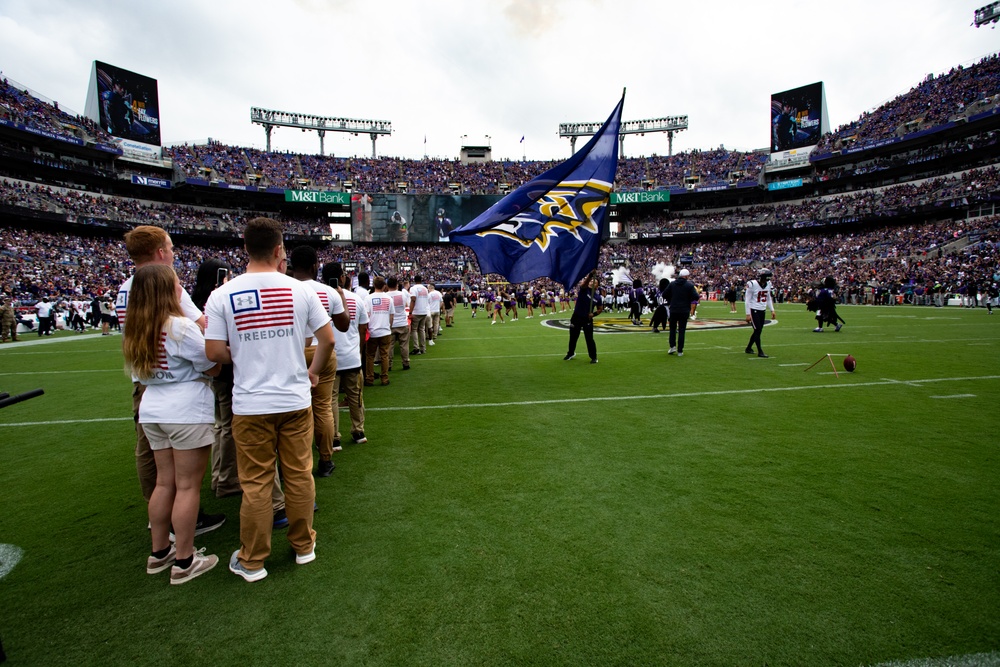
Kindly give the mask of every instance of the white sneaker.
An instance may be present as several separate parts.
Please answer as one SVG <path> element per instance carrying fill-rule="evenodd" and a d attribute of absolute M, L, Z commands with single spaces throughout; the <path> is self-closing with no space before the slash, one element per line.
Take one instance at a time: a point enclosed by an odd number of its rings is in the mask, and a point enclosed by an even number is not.
<path fill-rule="evenodd" d="M 238 559 L 239 550 L 235 550 L 232 555 L 229 565 L 230 571 L 240 576 L 248 582 L 254 582 L 262 579 L 267 576 L 267 571 L 263 567 L 257 570 L 251 570 L 242 565 Z"/>
<path fill-rule="evenodd" d="M 672 355 L 676 353 L 676 347 L 670 347 L 668 351 L 668 354 Z"/>
<path fill-rule="evenodd" d="M 429 345 L 433 346 L 436 345 L 435 341 L 432 339 L 428 341 Z"/>
<path fill-rule="evenodd" d="M 315 544 L 310 552 L 303 554 L 296 554 L 295 559 L 296 564 L 301 565 L 308 564 L 316 559 L 315 548 Z"/>

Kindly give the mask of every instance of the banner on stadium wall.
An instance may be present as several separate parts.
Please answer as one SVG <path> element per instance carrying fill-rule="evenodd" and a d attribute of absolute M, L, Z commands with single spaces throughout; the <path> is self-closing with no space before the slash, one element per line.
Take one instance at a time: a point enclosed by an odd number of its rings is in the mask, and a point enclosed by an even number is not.
<path fill-rule="evenodd" d="M 161 148 L 150 144 L 124 139 L 116 139 L 116 143 L 122 151 L 123 157 L 132 158 L 153 162 L 160 162 L 161 156 Z"/>
<path fill-rule="evenodd" d="M 342 205 L 349 206 L 351 203 L 351 194 L 346 192 L 326 191 L 292 190 L 284 190 L 285 202 L 291 202 L 321 204 Z"/>
<path fill-rule="evenodd" d="M 171 182 L 165 179 L 136 175 L 132 175 L 132 184 L 163 188 L 171 188 Z"/>
<path fill-rule="evenodd" d="M 0 119 L 0 125 L 3 125 L 39 136 L 47 138 L 66 142 L 81 146 L 85 143 L 78 138 L 53 132 L 43 129 L 29 126 L 4 119 Z"/>
<path fill-rule="evenodd" d="M 803 185 L 803 178 L 797 178 L 783 181 L 779 181 L 768 183 L 768 190 L 773 191 L 799 187 Z"/>
<path fill-rule="evenodd" d="M 666 203 L 670 201 L 670 191 L 644 191 L 642 192 L 635 192 L 611 193 L 610 203 L 614 205 L 619 204 L 660 203 Z"/>

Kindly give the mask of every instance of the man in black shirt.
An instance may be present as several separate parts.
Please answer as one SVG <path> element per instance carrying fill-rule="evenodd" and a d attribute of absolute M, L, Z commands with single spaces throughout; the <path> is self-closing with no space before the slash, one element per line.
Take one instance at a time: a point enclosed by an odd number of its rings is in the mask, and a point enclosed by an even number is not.
<path fill-rule="evenodd" d="M 669 284 L 664 292 L 664 296 L 668 306 L 669 318 L 669 347 L 668 355 L 676 352 L 678 356 L 683 356 L 686 327 L 692 308 L 699 301 L 699 294 L 693 283 L 687 279 L 690 274 L 689 269 L 682 269 L 679 273 L 677 278 Z"/>
<path fill-rule="evenodd" d="M 595 316 L 601 313 L 603 309 L 601 299 L 597 292 L 598 279 L 596 270 L 589 274 L 581 283 L 578 292 L 577 300 L 571 317 L 569 347 L 564 360 L 571 360 L 575 355 L 576 346 L 581 330 L 584 334 L 589 356 L 592 364 L 598 364 L 596 344 L 593 337 L 593 320 Z"/>

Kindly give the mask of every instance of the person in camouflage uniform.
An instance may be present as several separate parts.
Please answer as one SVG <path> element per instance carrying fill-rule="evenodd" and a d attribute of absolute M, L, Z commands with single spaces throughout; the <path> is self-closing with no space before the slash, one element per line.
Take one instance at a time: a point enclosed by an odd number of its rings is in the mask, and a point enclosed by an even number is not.
<path fill-rule="evenodd" d="M 17 340 L 17 322 L 15 313 L 11 299 L 5 295 L 0 298 L 0 338 L 5 344 L 10 336 L 15 343 Z"/>

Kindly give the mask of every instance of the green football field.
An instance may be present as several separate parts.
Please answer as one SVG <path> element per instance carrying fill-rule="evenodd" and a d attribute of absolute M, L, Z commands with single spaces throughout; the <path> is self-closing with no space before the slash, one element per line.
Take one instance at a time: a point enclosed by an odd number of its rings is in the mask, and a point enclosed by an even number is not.
<path fill-rule="evenodd" d="M 69 333 L 0 346 L 0 391 L 16 394 L 44 387 L 44 396 L 0 410 L 0 635 L 11 665 L 650 665 L 804 665 L 949 664 L 943 657 L 965 656 L 963 664 L 1000 664 L 1000 314 L 955 308 L 841 307 L 845 330 L 816 334 L 803 304 L 778 305 L 779 321 L 762 333 L 768 360 L 744 354 L 748 328 L 691 329 L 683 358 L 667 355 L 667 339 L 612 315 L 597 340 L 600 364 L 589 364 L 582 338 L 575 360 L 565 362 L 567 331 L 541 324 L 552 316 L 495 325 L 460 308 L 453 327 L 406 372 L 393 370 L 391 386 L 366 388 L 366 445 L 345 444 L 332 477 L 317 480 L 317 561 L 297 567 L 284 535 L 276 531 L 266 579 L 249 585 L 224 566 L 238 544 L 239 498 L 216 499 L 204 484 L 203 507 L 229 516 L 224 527 L 195 540 L 223 560 L 217 568 L 183 587 L 144 573 L 150 538 L 134 466 L 130 380 L 123 374 L 119 337 Z M 702 304 L 698 321 L 736 319 L 722 303 Z M 845 353 L 859 360 L 856 373 L 842 372 Z"/>

